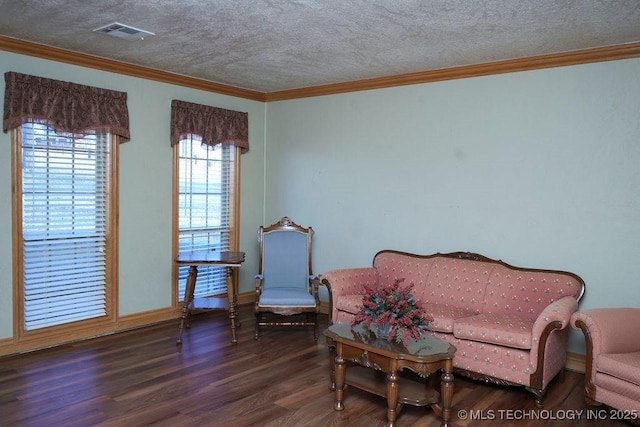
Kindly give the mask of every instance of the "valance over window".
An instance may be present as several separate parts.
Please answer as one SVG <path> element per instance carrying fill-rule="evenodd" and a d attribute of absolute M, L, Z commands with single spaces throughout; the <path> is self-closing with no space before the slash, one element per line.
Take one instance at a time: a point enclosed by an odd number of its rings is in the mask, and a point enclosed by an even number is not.
<path fill-rule="evenodd" d="M 204 145 L 214 146 L 218 144 L 227 145 L 234 145 L 241 148 L 243 152 L 249 150 L 248 135 L 248 114 L 241 112 L 192 103 L 177 100 L 173 100 L 171 106 L 171 146 L 178 144 L 180 140 L 191 134 L 200 136 Z"/>
<path fill-rule="evenodd" d="M 127 93 L 11 72 L 7 72 L 4 77 L 6 82 L 4 105 L 3 130 L 6 134 L 11 129 L 19 127 L 24 123 L 42 123 L 52 128 L 61 135 L 72 137 L 81 137 L 97 132 L 107 132 L 121 137 L 120 141 L 124 142 L 130 140 Z"/>

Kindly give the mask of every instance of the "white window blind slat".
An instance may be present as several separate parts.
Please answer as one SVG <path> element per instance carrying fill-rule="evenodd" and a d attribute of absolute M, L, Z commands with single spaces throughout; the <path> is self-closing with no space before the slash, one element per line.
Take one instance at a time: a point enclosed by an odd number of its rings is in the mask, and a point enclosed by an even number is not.
<path fill-rule="evenodd" d="M 25 316 L 25 321 L 28 321 L 31 326 L 31 329 L 37 329 L 57 325 L 95 318 L 104 316 L 105 307 L 97 308 L 93 305 L 90 309 L 83 307 L 75 311 L 69 310 L 63 314 L 55 315 L 50 314 L 46 316 L 42 316 L 37 318 L 29 316 Z"/>
<path fill-rule="evenodd" d="M 67 299 L 65 295 L 58 295 L 58 296 L 47 298 L 49 299 L 36 298 L 32 300 L 28 299 L 31 309 L 28 316 L 34 318 L 39 317 L 43 317 L 49 313 L 51 307 L 61 303 L 65 303 Z M 94 289 L 91 291 L 76 293 L 74 300 L 74 305 L 63 312 L 60 312 L 60 315 L 64 315 L 64 313 L 79 312 L 86 308 L 92 309 L 95 305 L 93 301 L 96 297 L 101 299 L 106 294 L 100 289 Z"/>
<path fill-rule="evenodd" d="M 37 275 L 27 273 L 24 278 L 35 284 L 24 292 L 25 296 L 41 294 L 47 294 L 59 291 L 63 291 L 80 293 L 92 286 L 101 286 L 105 282 L 101 279 L 104 275 L 104 269 L 96 269 L 84 272 L 80 271 L 76 274 L 62 274 L 58 275 L 53 279 L 48 276 L 43 274 Z M 82 285 L 82 290 L 78 289 L 78 285 Z"/>
<path fill-rule="evenodd" d="M 23 268 L 24 330 L 31 330 L 99 317 L 106 315 L 106 266 L 107 184 L 108 134 L 94 135 L 75 140 L 62 137 L 43 124 L 23 124 L 22 129 Z"/>
<path fill-rule="evenodd" d="M 25 266 L 24 271 L 25 276 L 32 280 L 38 280 L 39 277 L 45 280 L 51 278 L 52 274 L 56 276 L 52 280 L 59 280 L 68 276 L 75 277 L 82 277 L 86 275 L 96 275 L 100 276 L 104 275 L 105 267 L 104 261 L 97 257 L 90 259 L 84 259 L 75 263 L 71 263 L 55 264 L 55 260 L 44 263 L 40 262 L 35 265 L 31 263 Z"/>

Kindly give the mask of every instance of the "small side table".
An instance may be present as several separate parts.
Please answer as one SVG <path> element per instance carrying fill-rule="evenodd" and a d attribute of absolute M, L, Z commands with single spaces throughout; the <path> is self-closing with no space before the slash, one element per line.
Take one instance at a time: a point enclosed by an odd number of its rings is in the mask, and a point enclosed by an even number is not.
<path fill-rule="evenodd" d="M 453 360 L 456 350 L 454 346 L 443 340 L 430 336 L 410 342 L 407 347 L 376 338 L 366 328 L 359 326 L 352 328 L 350 323 L 337 323 L 330 326 L 325 332 L 331 356 L 335 356 L 330 362 L 332 383 L 330 388 L 335 391 L 335 399 L 334 410 L 339 411 L 344 410 L 344 391 L 347 384 L 360 389 L 387 398 L 387 427 L 394 427 L 398 415 L 404 404 L 419 406 L 430 406 L 437 416 L 441 417 L 443 426 L 449 426 L 453 396 Z M 441 393 L 430 389 L 424 384 L 400 377 L 398 373 L 407 368 L 424 378 L 441 370 Z M 375 375 L 376 370 L 385 373 L 386 378 Z M 347 366 L 355 364 L 360 366 Z"/>
<path fill-rule="evenodd" d="M 237 343 L 236 327 L 240 325 L 236 315 L 237 301 L 237 279 L 236 272 L 245 259 L 245 252 L 228 251 L 196 250 L 195 251 L 179 253 L 175 261 L 178 266 L 189 265 L 189 273 L 187 277 L 177 344 L 182 344 L 183 329 L 190 326 L 191 309 L 196 308 L 219 309 L 228 309 L 231 323 L 232 343 Z M 215 298 L 194 298 L 194 294 L 199 266 L 209 266 L 226 267 L 229 277 L 227 281 L 227 299 Z"/>

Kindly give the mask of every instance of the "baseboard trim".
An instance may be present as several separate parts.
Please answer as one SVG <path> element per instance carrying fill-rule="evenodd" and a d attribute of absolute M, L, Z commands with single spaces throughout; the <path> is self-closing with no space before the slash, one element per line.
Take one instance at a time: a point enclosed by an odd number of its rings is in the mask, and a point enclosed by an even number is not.
<path fill-rule="evenodd" d="M 99 331 L 95 335 L 87 337 L 82 337 L 82 339 L 87 339 L 94 338 L 105 335 L 110 335 L 128 330 L 150 326 L 154 324 L 170 321 L 174 321 L 180 317 L 181 307 L 171 308 L 169 307 L 161 309 L 119 317 L 116 329 L 108 331 Z M 47 347 L 33 343 L 19 345 L 12 337 L 5 339 L 0 339 L 0 357 L 32 351 Z M 581 373 L 585 373 L 586 363 L 585 355 L 576 353 L 568 352 L 565 364 L 565 369 Z M 238 305 L 254 304 L 255 299 L 255 295 L 252 291 L 238 294 Z M 329 314 L 329 306 L 328 302 L 321 302 L 320 313 Z M 61 345 L 66 343 L 57 343 L 56 346 Z"/>
<path fill-rule="evenodd" d="M 239 293 L 237 297 L 239 305 L 252 304 L 255 302 L 255 292 L 247 292 L 245 293 Z"/>
<path fill-rule="evenodd" d="M 155 310 L 123 316 L 119 317 L 117 324 L 116 332 L 121 332 L 132 329 L 135 329 L 160 323 L 174 320 L 180 316 L 181 312 L 181 307 L 174 308 L 168 307 L 161 309 Z"/>
<path fill-rule="evenodd" d="M 584 373 L 586 369 L 586 358 L 584 354 L 581 354 L 569 352 L 566 359 L 565 368 L 568 370 L 577 372 Z"/>
<path fill-rule="evenodd" d="M 0 339 L 0 357 L 16 355 L 30 352 L 52 347 L 57 347 L 63 345 L 67 345 L 72 343 L 114 334 L 133 329 L 141 328 L 168 321 L 175 321 L 180 315 L 180 308 L 174 308 L 169 307 L 160 309 L 118 317 L 117 321 L 111 322 L 106 322 L 91 328 L 67 332 L 60 330 L 54 333 L 28 337 L 18 338 L 13 337 L 5 339 Z"/>

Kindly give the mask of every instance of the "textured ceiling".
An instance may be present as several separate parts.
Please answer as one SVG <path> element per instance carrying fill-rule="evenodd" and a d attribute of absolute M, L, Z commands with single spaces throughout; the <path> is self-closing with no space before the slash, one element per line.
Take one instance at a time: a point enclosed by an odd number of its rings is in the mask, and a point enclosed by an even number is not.
<path fill-rule="evenodd" d="M 512 59 L 564 52 L 640 41 L 640 0 L 265 0 L 0 0 L 0 34 L 11 37 L 198 78 L 213 82 L 266 93 Z M 130 41 L 91 32 L 96 28 L 118 21 L 156 34 L 143 40 Z"/>

